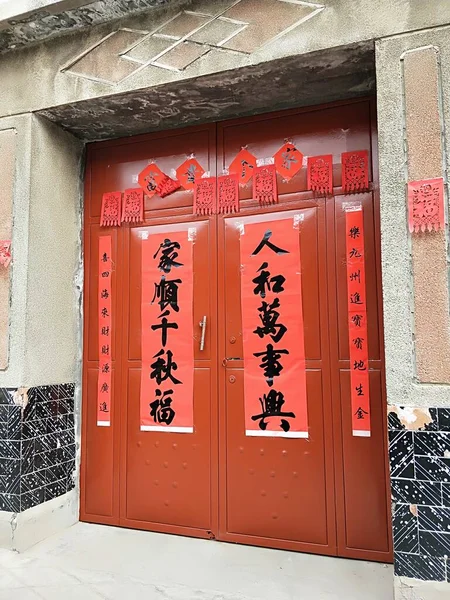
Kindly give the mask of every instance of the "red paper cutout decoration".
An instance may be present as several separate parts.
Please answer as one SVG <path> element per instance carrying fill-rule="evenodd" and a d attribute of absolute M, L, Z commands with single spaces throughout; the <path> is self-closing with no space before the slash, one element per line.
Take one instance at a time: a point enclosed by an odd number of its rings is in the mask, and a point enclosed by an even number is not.
<path fill-rule="evenodd" d="M 308 157 L 307 176 L 307 189 L 324 194 L 331 194 L 333 189 L 333 170 L 332 155 L 322 155 L 320 156 Z"/>
<path fill-rule="evenodd" d="M 156 194 L 157 195 L 162 198 L 172 193 L 181 187 L 180 183 L 177 181 L 172 179 L 168 176 L 154 163 L 150 163 L 139 175 L 138 180 L 139 183 L 149 198 Z"/>
<path fill-rule="evenodd" d="M 138 179 L 139 184 L 145 192 L 145 193 L 149 198 L 156 194 L 158 187 L 162 182 L 166 176 L 161 170 L 155 163 L 151 163 L 139 174 Z"/>
<path fill-rule="evenodd" d="M 121 206 L 122 192 L 111 192 L 103 194 L 101 213 L 100 226 L 119 226 L 121 222 Z"/>
<path fill-rule="evenodd" d="M 427 180 L 415 181 L 408 183 L 408 220 L 410 232 L 429 231 L 441 229 L 445 229 L 444 192 L 443 178 L 437 178 Z"/>
<path fill-rule="evenodd" d="M 138 223 L 144 221 L 144 191 L 140 188 L 135 189 L 127 189 L 124 193 L 121 222 L 129 222 Z"/>
<path fill-rule="evenodd" d="M 242 148 L 235 158 L 231 163 L 229 167 L 229 173 L 238 175 L 238 182 L 241 184 L 245 184 L 249 182 L 253 175 L 257 167 L 256 157 L 252 154 L 245 148 Z"/>
<path fill-rule="evenodd" d="M 230 175 L 225 175 L 218 177 L 218 213 L 227 214 L 235 212 L 239 212 L 239 182 L 238 177 L 235 173 Z"/>
<path fill-rule="evenodd" d="M 11 262 L 12 258 L 10 248 L 11 250 L 11 241 L 5 241 L 0 241 L 0 264 L 7 268 Z"/>
<path fill-rule="evenodd" d="M 288 142 L 283 145 L 274 156 L 275 165 L 277 171 L 284 179 L 288 181 L 302 168 L 303 154 L 292 143 Z"/>
<path fill-rule="evenodd" d="M 177 180 L 172 179 L 165 174 L 164 175 L 158 186 L 157 185 L 156 193 L 159 197 L 163 198 L 177 190 L 182 186 Z"/>
<path fill-rule="evenodd" d="M 253 182 L 253 193 L 254 199 L 258 201 L 262 205 L 268 205 L 278 203 L 277 182 L 277 178 L 275 165 L 266 165 L 264 166 L 256 167 Z"/>
<path fill-rule="evenodd" d="M 205 172 L 203 168 L 195 158 L 190 158 L 180 165 L 176 172 L 178 180 L 185 190 L 194 189 L 195 185 Z"/>
<path fill-rule="evenodd" d="M 216 204 L 216 177 L 210 177 L 208 178 L 201 178 L 195 183 L 194 194 L 194 214 L 205 215 L 210 215 L 215 212 Z"/>
<path fill-rule="evenodd" d="M 368 190 L 369 186 L 369 174 L 368 153 L 367 149 L 362 151 L 348 152 L 342 153 L 341 159 L 342 165 L 342 185 L 344 193 L 361 192 Z"/>

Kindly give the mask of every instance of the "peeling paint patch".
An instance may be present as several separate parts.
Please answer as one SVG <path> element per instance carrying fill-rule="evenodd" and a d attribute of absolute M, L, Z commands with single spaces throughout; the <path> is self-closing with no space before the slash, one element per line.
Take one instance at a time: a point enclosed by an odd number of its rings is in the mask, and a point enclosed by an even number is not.
<path fill-rule="evenodd" d="M 28 393 L 29 388 L 25 387 L 20 387 L 14 392 L 13 399 L 14 403 L 22 408 L 22 412 L 23 412 L 29 402 Z"/>
<path fill-rule="evenodd" d="M 427 425 L 432 423 L 433 419 L 428 408 L 417 408 L 405 406 L 406 407 L 392 406 L 388 406 L 388 413 L 396 414 L 401 424 L 408 430 L 415 431 L 422 429 Z"/>

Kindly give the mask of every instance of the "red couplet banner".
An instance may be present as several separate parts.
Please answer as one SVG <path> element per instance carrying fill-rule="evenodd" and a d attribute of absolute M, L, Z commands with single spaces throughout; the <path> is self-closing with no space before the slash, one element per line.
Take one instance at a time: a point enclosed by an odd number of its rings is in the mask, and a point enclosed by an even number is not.
<path fill-rule="evenodd" d="M 111 326 L 112 322 L 112 300 L 111 295 L 112 261 L 111 254 L 112 248 L 111 235 L 99 236 L 99 263 L 98 286 L 98 324 L 99 330 L 98 334 L 99 346 L 99 370 L 98 387 L 97 410 L 97 426 L 104 426 L 109 427 L 111 424 L 111 403 L 112 391 L 111 387 L 112 379 L 112 361 L 111 352 L 112 348 L 111 339 L 112 330 Z"/>
<path fill-rule="evenodd" d="M 302 303 L 302 287 L 299 232 L 292 219 L 244 224 L 240 239 L 242 316 L 243 324 L 245 427 L 247 436 L 308 438 L 308 429 L 306 374 L 304 342 L 304 327 Z"/>
<path fill-rule="evenodd" d="M 352 421 L 352 430 L 353 436 L 370 437 L 370 402 L 369 379 L 367 315 L 365 272 L 364 228 L 362 206 L 346 208 L 346 248 L 349 342 L 350 374 Z"/>
<path fill-rule="evenodd" d="M 187 230 L 169 232 L 162 234 L 149 234 L 147 239 L 142 239 L 142 358 L 140 411 L 141 419 L 141 431 L 165 431 L 175 433 L 193 433 L 193 388 L 194 366 L 193 329 L 193 245 Z"/>

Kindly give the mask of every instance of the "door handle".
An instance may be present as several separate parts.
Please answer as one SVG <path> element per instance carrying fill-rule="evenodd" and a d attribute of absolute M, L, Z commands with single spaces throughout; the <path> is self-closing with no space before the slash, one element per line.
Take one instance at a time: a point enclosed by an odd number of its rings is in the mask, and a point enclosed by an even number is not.
<path fill-rule="evenodd" d="M 239 361 L 243 359 L 239 357 L 233 357 L 227 358 L 229 357 L 222 359 L 222 366 L 225 367 L 226 367 L 228 362 L 231 361 Z"/>
<path fill-rule="evenodd" d="M 202 330 L 200 344 L 200 351 L 204 351 L 205 338 L 206 330 L 207 318 L 206 314 L 203 318 L 203 320 L 199 322 L 199 324 Z"/>

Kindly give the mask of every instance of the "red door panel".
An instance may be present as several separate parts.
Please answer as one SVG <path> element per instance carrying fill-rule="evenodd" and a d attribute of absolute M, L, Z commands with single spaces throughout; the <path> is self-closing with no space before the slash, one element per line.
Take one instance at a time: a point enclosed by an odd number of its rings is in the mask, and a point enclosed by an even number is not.
<path fill-rule="evenodd" d="M 191 222 L 140 227 L 134 227 L 128 230 L 128 250 L 124 254 L 125 264 L 129 264 L 129 279 L 125 279 L 125 288 L 128 292 L 124 307 L 129 354 L 128 359 L 122 366 L 127 373 L 128 388 L 124 390 L 127 402 L 124 418 L 126 429 L 123 435 L 124 453 L 122 472 L 122 490 L 121 519 L 125 525 L 133 525 L 133 521 L 164 524 L 172 526 L 207 530 L 211 530 L 211 396 L 211 327 L 209 327 L 208 341 L 203 352 L 199 351 L 201 330 L 199 324 L 203 317 L 207 315 L 207 324 L 211 319 L 213 257 L 210 252 L 210 223 L 206 221 Z M 195 432 L 191 434 L 140 431 L 141 323 L 141 245 L 143 232 L 151 239 L 152 234 L 194 229 L 196 233 L 193 249 L 194 289 L 201 290 L 201 294 L 195 294 L 193 307 L 195 367 L 194 372 L 194 414 Z"/>
<path fill-rule="evenodd" d="M 81 518 L 87 521 L 324 554 L 389 561 L 392 555 L 387 480 L 384 380 L 376 151 L 373 103 L 367 99 L 303 109 L 89 145 L 86 181 L 85 225 L 84 356 Z M 309 428 L 309 439 L 245 436 L 243 387 L 244 377 L 241 306 L 239 233 L 235 223 L 251 219 L 284 220 L 299 214 Z M 141 233 L 169 232 L 173 228 L 195 228 L 193 321 L 194 327 L 194 434 L 140 431 L 141 325 Z M 193 193 L 182 189 L 164 198 L 145 198 L 145 223 L 114 228 L 99 228 L 102 194 L 137 187 L 137 174 L 152 160 L 169 176 L 191 153 L 213 177 L 224 170 L 244 146 L 258 158 L 270 158 L 287 139 L 291 139 L 305 156 L 302 169 L 288 182 L 278 176 L 279 203 L 265 208 L 252 199 L 252 182 L 240 187 L 240 214 L 197 217 L 192 215 Z M 364 204 L 372 437 L 353 438 L 351 421 L 345 251 L 345 216 L 341 203 L 356 199 Z M 111 427 L 97 427 L 98 321 L 98 237 L 110 233 L 113 243 L 113 387 Z M 342 196 L 340 158 L 342 151 L 369 150 L 371 192 L 350 196 Z M 324 198 L 307 191 L 306 156 L 333 154 L 334 195 Z M 205 349 L 200 350 L 201 321 L 206 317 Z"/>

